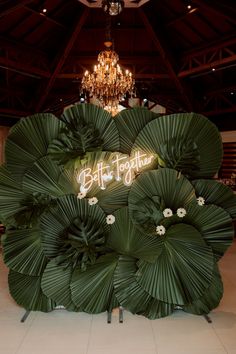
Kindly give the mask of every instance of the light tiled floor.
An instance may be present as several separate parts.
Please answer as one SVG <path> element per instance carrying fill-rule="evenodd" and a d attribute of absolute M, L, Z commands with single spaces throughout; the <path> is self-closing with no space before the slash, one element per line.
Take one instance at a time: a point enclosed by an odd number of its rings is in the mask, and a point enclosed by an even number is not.
<path fill-rule="evenodd" d="M 72 313 L 61 310 L 57 310 L 48 314 L 31 312 L 25 323 L 19 322 L 25 311 L 14 303 L 9 294 L 7 286 L 7 269 L 1 260 L 0 267 L 0 354 L 227 354 L 236 354 L 236 244 L 235 242 L 220 262 L 220 266 L 225 289 L 224 296 L 219 307 L 210 314 L 213 322 L 209 324 L 202 316 L 195 316 L 178 311 L 171 316 L 163 319 L 151 321 L 141 316 L 135 316 L 124 310 L 124 324 L 119 323 L 118 312 L 114 312 L 111 325 L 106 323 L 106 313 L 93 316 L 81 313 Z"/>

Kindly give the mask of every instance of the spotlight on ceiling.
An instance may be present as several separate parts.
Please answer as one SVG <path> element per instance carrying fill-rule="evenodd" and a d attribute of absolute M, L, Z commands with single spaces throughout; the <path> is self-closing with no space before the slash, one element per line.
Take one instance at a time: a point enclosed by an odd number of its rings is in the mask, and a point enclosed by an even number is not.
<path fill-rule="evenodd" d="M 102 7 L 104 11 L 108 14 L 112 16 L 115 16 L 119 14 L 122 10 L 124 6 L 124 1 L 122 0 L 103 0 L 102 3 Z"/>

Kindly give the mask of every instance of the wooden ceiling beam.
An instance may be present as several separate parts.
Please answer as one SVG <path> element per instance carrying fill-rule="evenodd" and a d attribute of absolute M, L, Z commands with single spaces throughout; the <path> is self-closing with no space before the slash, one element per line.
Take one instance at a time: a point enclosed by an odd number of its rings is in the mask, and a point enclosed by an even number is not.
<path fill-rule="evenodd" d="M 31 77 L 37 79 L 41 79 L 42 77 L 47 78 L 51 77 L 50 76 L 50 72 L 39 68 L 32 65 L 28 65 L 17 61 L 2 57 L 0 57 L 0 67 L 17 73 L 22 74 L 20 75 Z"/>
<path fill-rule="evenodd" d="M 90 10 L 87 7 L 83 12 L 72 33 L 62 52 L 57 60 L 50 78 L 46 85 L 43 89 L 41 93 L 41 96 L 38 103 L 36 107 L 36 111 L 40 111 L 40 110 L 44 103 L 50 91 L 53 86 L 58 74 L 61 70 L 76 40 L 78 35 L 80 32 L 82 27 L 88 16 Z"/>
<path fill-rule="evenodd" d="M 205 0 L 204 1 L 200 0 L 193 0 L 193 2 L 203 9 L 213 14 L 224 18 L 234 24 L 236 24 L 236 20 L 235 13 L 232 11 L 227 11 L 222 2 L 219 3 L 218 1 L 214 0 L 214 3 L 212 4 L 209 3 L 209 1 Z"/>
<path fill-rule="evenodd" d="M 67 26 L 65 26 L 61 23 L 57 21 L 48 15 L 47 13 L 45 14 L 41 12 L 39 12 L 35 10 L 30 7 L 26 6 L 24 6 L 25 9 L 33 14 L 35 14 L 39 16 L 40 16 L 46 20 L 44 21 L 47 21 L 52 23 L 58 26 L 59 27 L 60 27 L 64 30 L 68 29 L 65 27 Z"/>
<path fill-rule="evenodd" d="M 11 5 L 0 5 L 0 18 L 4 16 L 6 16 L 15 11 L 23 7 L 28 4 L 33 2 L 33 0 L 23 0 L 19 1 L 17 0 L 13 0 L 12 2 L 11 0 Z"/>
<path fill-rule="evenodd" d="M 160 54 L 166 67 L 170 77 L 173 81 L 177 89 L 181 95 L 185 104 L 187 109 L 191 111 L 192 109 L 192 104 L 182 84 L 173 67 L 171 58 L 166 49 L 164 49 L 164 45 L 161 42 L 159 38 L 150 23 L 146 15 L 141 8 L 138 11 L 141 18 L 148 33 L 148 34 L 154 43 Z"/>

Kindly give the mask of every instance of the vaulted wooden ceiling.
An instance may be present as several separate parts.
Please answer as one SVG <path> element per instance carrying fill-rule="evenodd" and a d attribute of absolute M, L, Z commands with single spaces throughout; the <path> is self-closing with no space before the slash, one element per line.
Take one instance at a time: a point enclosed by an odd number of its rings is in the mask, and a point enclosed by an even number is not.
<path fill-rule="evenodd" d="M 223 129 L 236 127 L 236 44 L 236 7 L 235 0 L 161 0 L 151 0 L 138 8 L 124 8 L 120 15 L 112 17 L 112 35 L 114 39 L 115 49 L 119 55 L 121 66 L 129 69 L 134 73 L 138 96 L 145 97 L 166 107 L 168 112 L 193 111 L 203 113 L 214 121 Z M 24 0 L 20 1 L 10 0 L 1 0 L 0 8 L 0 124 L 13 124 L 19 117 L 43 111 L 58 113 L 66 105 L 79 101 L 81 76 L 86 69 L 91 69 L 96 62 L 98 53 L 104 48 L 103 44 L 105 36 L 106 15 L 101 8 L 89 8 L 77 0 Z M 48 9 L 44 14 L 43 9 Z"/>

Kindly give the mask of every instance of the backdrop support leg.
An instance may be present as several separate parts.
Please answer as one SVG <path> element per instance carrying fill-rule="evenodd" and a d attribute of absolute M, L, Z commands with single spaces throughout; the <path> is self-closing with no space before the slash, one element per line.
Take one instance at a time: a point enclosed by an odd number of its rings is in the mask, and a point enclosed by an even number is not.
<path fill-rule="evenodd" d="M 119 323 L 123 323 L 123 307 L 120 306 L 119 309 Z"/>
<path fill-rule="evenodd" d="M 204 315 L 203 315 L 205 319 L 208 323 L 212 323 L 212 319 L 206 314 Z"/>
<path fill-rule="evenodd" d="M 107 323 L 111 323 L 112 313 L 112 311 L 110 310 L 108 311 L 107 312 Z"/>
<path fill-rule="evenodd" d="M 20 323 L 21 322 L 24 323 L 29 315 L 31 311 L 29 310 L 27 310 L 21 319 Z"/>

